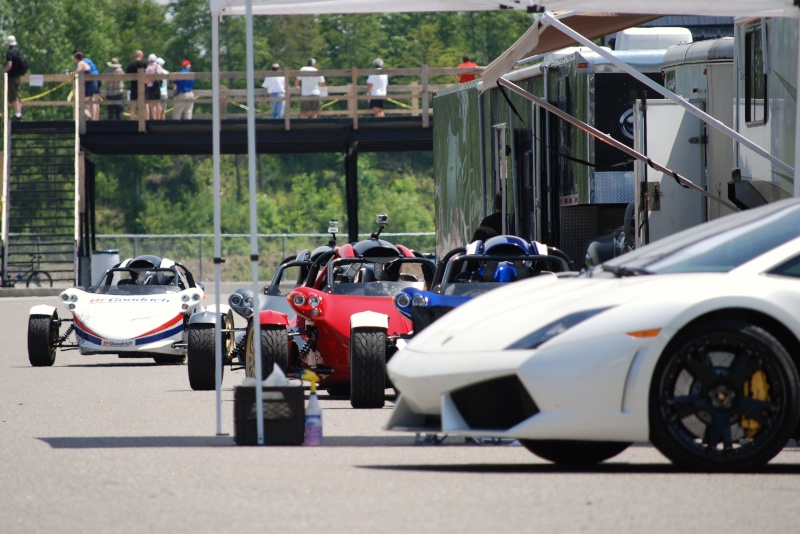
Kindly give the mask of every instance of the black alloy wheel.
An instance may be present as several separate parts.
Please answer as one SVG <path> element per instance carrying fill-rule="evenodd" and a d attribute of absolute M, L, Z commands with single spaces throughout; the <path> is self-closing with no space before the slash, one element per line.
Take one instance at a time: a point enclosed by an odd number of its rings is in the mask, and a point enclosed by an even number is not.
<path fill-rule="evenodd" d="M 765 464 L 781 451 L 795 430 L 800 410 L 798 391 L 800 384 L 798 372 L 787 351 L 777 338 L 759 326 L 737 320 L 733 321 L 717 321 L 696 327 L 680 335 L 668 346 L 656 367 L 651 386 L 649 412 L 652 444 L 675 464 L 692 469 L 705 470 L 726 470 L 757 467 Z"/>

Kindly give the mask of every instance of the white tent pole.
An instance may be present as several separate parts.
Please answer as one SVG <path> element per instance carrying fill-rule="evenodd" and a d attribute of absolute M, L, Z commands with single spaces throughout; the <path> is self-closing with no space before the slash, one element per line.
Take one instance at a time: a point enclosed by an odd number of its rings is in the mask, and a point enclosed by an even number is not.
<path fill-rule="evenodd" d="M 221 297 L 221 218 L 220 195 L 220 120 L 219 97 L 219 47 L 218 43 L 219 31 L 219 15 L 212 12 L 211 18 L 212 40 L 212 142 L 213 164 L 214 216 L 214 245 L 215 301 L 219 304 Z M 221 416 L 221 384 L 222 372 L 221 349 L 221 326 L 220 321 L 215 321 L 215 379 L 216 401 L 216 435 L 222 435 Z"/>
<path fill-rule="evenodd" d="M 680 105 L 685 109 L 711 126 L 731 137 L 790 173 L 794 174 L 793 168 L 748 139 L 716 119 L 705 113 L 685 100 L 618 59 L 614 55 L 598 46 L 591 41 L 558 20 L 549 12 L 543 15 L 542 19 L 555 27 L 578 42 L 588 47 L 615 65 L 624 70 L 636 79 L 650 88 Z"/>
<path fill-rule="evenodd" d="M 800 169 L 800 104 L 795 100 L 796 111 L 795 112 L 795 128 L 794 159 L 795 169 Z M 796 172 L 793 176 L 793 197 L 800 197 L 800 176 L 799 178 Z M 800 23 L 795 21 L 797 36 L 797 50 L 800 50 Z M 800 87 L 800 65 L 796 65 L 797 73 L 797 83 L 796 87 Z"/>
<path fill-rule="evenodd" d="M 257 443 L 260 445 L 264 443 L 263 413 L 263 396 L 261 384 L 262 368 L 259 301 L 258 246 L 257 199 L 255 158 L 256 154 L 255 145 L 255 118 L 254 83 L 253 21 L 252 0 L 247 0 L 246 7 L 246 60 L 247 82 L 247 107 L 248 166 L 249 178 L 250 206 L 252 289 L 255 296 L 252 331 L 254 343 L 256 386 Z"/>

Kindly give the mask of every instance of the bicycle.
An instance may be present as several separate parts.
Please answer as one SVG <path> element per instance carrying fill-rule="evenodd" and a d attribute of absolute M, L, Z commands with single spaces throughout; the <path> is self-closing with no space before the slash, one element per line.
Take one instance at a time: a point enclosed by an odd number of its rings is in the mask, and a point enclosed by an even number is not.
<path fill-rule="evenodd" d="M 3 287 L 13 287 L 24 280 L 26 287 L 53 287 L 52 277 L 49 272 L 36 268 L 35 264 L 37 260 L 42 260 L 40 255 L 31 254 L 30 264 L 27 270 L 16 274 L 13 279 L 3 280 Z"/>

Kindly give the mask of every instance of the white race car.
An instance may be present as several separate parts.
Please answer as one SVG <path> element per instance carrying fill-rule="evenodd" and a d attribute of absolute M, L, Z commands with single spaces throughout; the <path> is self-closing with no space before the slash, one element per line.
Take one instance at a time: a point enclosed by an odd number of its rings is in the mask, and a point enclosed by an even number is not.
<path fill-rule="evenodd" d="M 77 349 L 83 355 L 106 353 L 116 354 L 121 357 L 152 358 L 158 363 L 170 364 L 183 362 L 187 351 L 186 328 L 190 316 L 201 313 L 231 315 L 228 306 L 204 308 L 204 291 L 186 267 L 171 260 L 149 255 L 125 260 L 102 275 L 95 286 L 88 289 L 76 288 L 67 289 L 60 294 L 60 301 L 72 318 L 60 318 L 55 307 L 47 305 L 37 305 L 30 309 L 28 327 L 28 353 L 31 366 L 50 366 L 54 364 L 57 349 Z M 70 326 L 62 333 L 62 326 L 66 324 Z"/>
<path fill-rule="evenodd" d="M 694 469 L 721 470 L 759 466 L 773 458 L 797 431 L 800 408 L 800 199 L 790 199 L 730 215 L 663 239 L 611 260 L 583 275 L 571 278 L 539 277 L 498 288 L 455 309 L 420 333 L 388 363 L 388 374 L 400 394 L 386 427 L 393 430 L 518 439 L 531 452 L 560 464 L 594 464 L 613 457 L 634 442 L 649 441 L 675 464 Z"/>

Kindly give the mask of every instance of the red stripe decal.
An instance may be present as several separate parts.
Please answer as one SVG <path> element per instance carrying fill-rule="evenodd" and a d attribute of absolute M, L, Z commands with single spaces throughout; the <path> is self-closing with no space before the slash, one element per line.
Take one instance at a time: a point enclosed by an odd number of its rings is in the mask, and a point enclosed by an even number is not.
<path fill-rule="evenodd" d="M 164 330 L 174 325 L 183 320 L 184 314 L 180 312 L 177 316 L 160 326 L 154 329 L 135 337 L 137 338 L 141 338 Z"/>
<path fill-rule="evenodd" d="M 90 329 L 83 323 L 79 320 L 77 316 L 73 315 L 73 322 L 76 323 L 79 328 L 85 332 L 93 336 L 100 338 L 102 338 L 102 336 L 100 336 L 96 333 Z"/>

